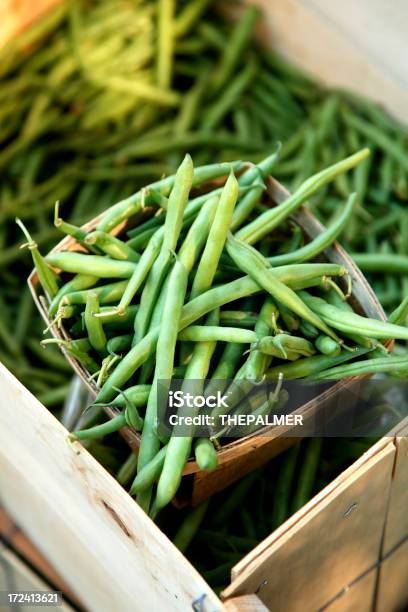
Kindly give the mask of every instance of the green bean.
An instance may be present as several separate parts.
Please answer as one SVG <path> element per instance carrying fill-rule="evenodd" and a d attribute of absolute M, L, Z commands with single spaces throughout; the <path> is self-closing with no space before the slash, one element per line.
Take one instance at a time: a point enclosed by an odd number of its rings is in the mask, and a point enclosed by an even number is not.
<path fill-rule="evenodd" d="M 282 319 L 287 330 L 290 332 L 296 331 L 300 325 L 300 321 L 298 317 L 294 315 L 292 311 L 288 308 L 282 304 L 279 304 L 278 312 Z"/>
<path fill-rule="evenodd" d="M 309 178 L 286 200 L 277 206 L 259 216 L 253 221 L 238 231 L 236 237 L 246 242 L 252 243 L 256 242 L 277 227 L 307 199 L 313 195 L 322 187 L 327 184 L 339 174 L 344 172 L 355 166 L 369 155 L 369 149 L 364 149 L 359 152 L 331 166 Z"/>
<path fill-rule="evenodd" d="M 57 201 L 55 205 L 54 214 L 54 223 L 55 227 L 65 234 L 72 237 L 80 244 L 86 248 L 85 240 L 87 233 L 86 231 L 74 225 L 63 220 L 59 215 L 59 201 Z"/>
<path fill-rule="evenodd" d="M 120 414 L 115 416 L 111 419 L 103 424 L 97 425 L 87 429 L 80 430 L 73 432 L 69 436 L 71 440 L 89 440 L 96 439 L 115 432 L 124 427 L 128 424 L 126 419 L 125 414 Z"/>
<path fill-rule="evenodd" d="M 183 216 L 189 193 L 192 185 L 193 177 L 193 164 L 190 156 L 186 155 L 176 174 L 174 185 L 170 194 L 167 213 L 163 231 L 164 232 L 163 241 L 159 255 L 152 267 L 147 277 L 145 286 L 141 295 L 140 302 L 140 307 L 135 319 L 135 341 L 140 340 L 145 334 L 151 317 L 153 306 L 167 271 L 170 264 L 170 259 L 177 243 L 181 229 Z"/>
<path fill-rule="evenodd" d="M 127 286 L 128 281 L 124 280 L 95 287 L 91 287 L 93 292 L 97 293 L 100 305 L 106 304 L 117 300 L 121 298 Z M 88 290 L 80 290 L 78 291 L 71 291 L 64 296 L 62 300 L 62 304 L 86 304 Z"/>
<path fill-rule="evenodd" d="M 184 240 L 179 250 L 178 257 L 189 273 L 198 259 L 198 257 L 211 229 L 217 209 L 219 206 L 219 196 L 209 197 L 209 198 L 199 211 Z"/>
<path fill-rule="evenodd" d="M 233 121 L 234 129 L 240 138 L 245 139 L 249 139 L 251 136 L 251 128 L 248 114 L 247 109 L 239 107 L 233 110 Z"/>
<path fill-rule="evenodd" d="M 274 491 L 271 522 L 273 530 L 281 525 L 288 517 L 289 513 L 289 505 L 291 490 L 300 448 L 300 443 L 298 443 L 287 451 L 283 457 Z"/>
<path fill-rule="evenodd" d="M 254 60 L 254 58 L 250 58 L 250 60 L 244 68 L 231 82 L 225 89 L 220 97 L 216 99 L 206 112 L 202 123 L 202 127 L 204 134 L 213 130 L 218 126 L 225 116 L 236 103 L 239 98 L 248 87 L 255 77 L 257 69 L 257 64 Z M 232 142 L 230 143 L 234 146 Z"/>
<path fill-rule="evenodd" d="M 130 247 L 137 251 L 145 248 L 151 238 L 159 229 L 163 225 L 165 216 L 164 211 L 159 209 L 159 212 L 153 217 L 146 222 L 127 232 L 129 239 L 127 243 Z"/>
<path fill-rule="evenodd" d="M 223 527 L 226 523 L 226 521 L 222 522 L 218 521 L 218 513 L 216 516 L 217 522 L 213 530 L 201 528 L 197 534 L 197 540 L 200 542 L 209 542 L 221 548 L 225 548 L 225 544 L 228 544 L 233 550 L 237 550 L 244 553 L 248 552 L 256 546 L 258 542 L 251 538 L 230 534 L 226 534 L 215 530 L 215 527 Z M 237 505 L 235 503 L 235 488 L 238 494 L 239 482 L 233 489 L 231 496 L 230 494 L 231 501 L 234 501 L 234 511 L 238 509 L 245 498 L 245 494 Z M 229 516 L 232 515 L 228 511 Z"/>
<path fill-rule="evenodd" d="M 52 298 L 58 291 L 58 283 L 56 274 L 53 271 L 47 264 L 46 260 L 44 260 L 39 251 L 36 243 L 32 239 L 30 235 L 20 219 L 16 219 L 16 222 L 23 232 L 27 240 L 26 246 L 27 246 L 31 253 L 32 259 L 37 272 L 39 281 L 44 291 Z"/>
<path fill-rule="evenodd" d="M 396 140 L 378 129 L 377 127 L 372 125 L 356 115 L 350 113 L 344 114 L 343 117 L 346 124 L 354 128 L 363 135 L 382 149 L 386 153 L 395 159 L 401 167 L 408 171 L 408 163 L 404 149 L 401 146 Z"/>
<path fill-rule="evenodd" d="M 194 278 L 191 293 L 191 300 L 195 297 L 211 286 L 227 236 L 229 226 L 231 222 L 233 212 L 238 196 L 238 184 L 232 171 L 231 172 L 223 190 L 208 237 L 197 271 Z"/>
<path fill-rule="evenodd" d="M 243 345 L 239 343 L 232 343 L 228 342 L 225 346 L 224 350 L 212 375 L 211 380 L 207 385 L 205 392 L 207 396 L 213 394 L 218 390 L 220 390 L 220 381 L 226 381 L 234 376 L 239 362 L 243 353 Z"/>
<path fill-rule="evenodd" d="M 321 334 L 315 340 L 315 345 L 318 351 L 323 354 L 328 355 L 336 355 L 340 354 L 341 350 L 341 345 L 333 340 L 333 339 Z"/>
<path fill-rule="evenodd" d="M 124 334 L 126 335 L 117 336 L 112 338 L 107 341 L 107 347 L 106 345 L 107 350 L 110 355 L 115 355 L 126 351 L 131 348 L 132 344 L 133 336 L 132 334 Z"/>
<path fill-rule="evenodd" d="M 116 476 L 117 481 L 123 486 L 126 486 L 136 473 L 137 467 L 137 455 L 132 451 L 126 460 L 121 467 Z"/>
<path fill-rule="evenodd" d="M 278 316 L 278 312 L 276 306 L 269 296 L 265 301 L 262 307 L 257 321 L 255 327 L 255 334 L 259 337 L 269 336 L 272 330 L 276 331 L 276 320 Z M 258 350 L 254 349 L 250 353 L 245 366 L 245 377 L 251 380 L 261 380 L 264 373 L 270 360 L 268 358 L 265 354 Z"/>
<path fill-rule="evenodd" d="M 201 325 L 192 325 L 182 330 L 178 335 L 179 340 L 196 342 L 229 341 L 236 343 L 252 343 L 257 341 L 257 335 L 254 331 L 239 328 Z"/>
<path fill-rule="evenodd" d="M 115 237 L 99 230 L 95 230 L 86 235 L 84 242 L 87 247 L 94 245 L 103 252 L 108 255 L 113 259 L 129 261 L 136 263 L 140 260 L 141 256 L 129 246 L 127 244 Z"/>
<path fill-rule="evenodd" d="M 22 345 L 28 333 L 29 327 L 33 317 L 33 308 L 34 304 L 27 286 L 22 293 L 19 302 L 16 319 L 15 327 L 13 331 L 13 334 L 18 344 Z"/>
<path fill-rule="evenodd" d="M 287 253 L 291 253 L 299 249 L 303 241 L 303 231 L 299 226 L 295 226 L 292 230 L 292 235 L 280 246 L 278 250 L 278 254 Z"/>
<path fill-rule="evenodd" d="M 255 182 L 252 189 L 240 200 L 235 208 L 230 226 L 231 231 L 235 231 L 246 219 L 259 201 L 264 190 L 264 186 L 261 182 L 258 186 Z M 266 178 L 275 166 L 279 158 L 281 147 L 279 143 L 276 151 L 257 166 L 260 172 L 262 178 Z M 250 169 L 237 181 L 241 184 L 243 181 L 247 181 L 251 171 Z"/>
<path fill-rule="evenodd" d="M 290 353 L 294 353 L 298 355 L 307 357 L 312 356 L 315 352 L 313 345 L 306 339 L 283 333 L 279 333 L 274 336 L 265 336 L 258 340 L 255 345 L 256 349 L 264 353 L 272 355 L 276 355 L 276 351 L 280 357 L 285 359 L 289 358 Z"/>
<path fill-rule="evenodd" d="M 258 418 L 267 416 L 274 412 L 277 413 L 285 407 L 289 399 L 289 394 L 285 389 L 281 389 L 281 382 L 279 381 L 273 394 L 270 394 L 267 400 L 262 402 L 258 406 L 259 400 L 254 402 L 252 396 L 249 396 L 247 401 L 241 403 L 234 412 L 234 415 L 248 414 L 253 421 L 249 423 L 244 427 L 240 426 L 236 428 L 236 434 L 234 433 L 234 427 L 227 430 L 229 436 L 239 435 L 239 437 L 246 436 L 258 430 L 262 425 L 258 422 Z M 216 437 L 225 434 L 221 432 L 217 432 Z"/>
<path fill-rule="evenodd" d="M 134 271 L 124 292 L 117 307 L 118 312 L 124 312 L 128 307 L 132 300 L 151 270 L 154 263 L 156 261 L 163 243 L 163 232 L 157 230 L 150 240 L 140 259 L 137 267 Z"/>
<path fill-rule="evenodd" d="M 387 357 L 379 357 L 370 359 L 363 361 L 358 361 L 351 364 L 329 368 L 321 371 L 313 376 L 313 380 L 324 380 L 328 379 L 337 380 L 347 377 L 360 376 L 368 374 L 394 372 L 400 371 L 404 372 L 408 371 L 408 356 L 397 357 L 389 356 Z"/>
<path fill-rule="evenodd" d="M 242 504 L 244 500 L 247 496 L 256 479 L 259 475 L 259 469 L 249 474 L 240 480 L 235 486 L 230 489 L 230 493 L 223 502 L 212 519 L 212 524 L 215 528 L 224 526 L 235 512 Z"/>
<path fill-rule="evenodd" d="M 280 255 L 269 257 L 268 260 L 272 265 L 281 265 L 293 263 L 299 263 L 313 258 L 326 248 L 331 245 L 347 224 L 353 213 L 358 202 L 357 196 L 354 192 L 350 197 L 342 213 L 332 225 L 328 229 L 321 233 L 313 240 L 304 246 L 297 250 Z"/>
<path fill-rule="evenodd" d="M 11 331 L 8 327 L 4 319 L 0 319 L 0 338 L 2 343 L 7 351 L 17 359 L 20 359 L 22 356 L 21 350 L 14 337 Z"/>
<path fill-rule="evenodd" d="M 301 321 L 299 328 L 300 332 L 301 331 L 302 335 L 308 338 L 313 339 L 317 338 L 319 335 L 319 330 L 306 321 Z"/>
<path fill-rule="evenodd" d="M 173 24 L 175 8 L 175 4 L 174 0 L 159 0 L 158 5 L 158 37 L 157 72 L 157 81 L 160 87 L 166 89 L 170 87 L 172 79 L 172 69 L 174 45 L 174 35 Z"/>
<path fill-rule="evenodd" d="M 198 34 L 210 45 L 216 49 L 223 51 L 225 43 L 223 32 L 212 23 L 208 21 L 204 21 L 200 23 L 198 30 Z"/>
<path fill-rule="evenodd" d="M 352 253 L 351 255 L 356 264 L 361 270 L 369 272 L 387 272 L 395 274 L 408 274 L 408 256 L 395 254 L 371 253 Z"/>
<path fill-rule="evenodd" d="M 260 15 L 259 9 L 253 6 L 245 9 L 243 13 L 234 28 L 228 43 L 224 48 L 223 54 L 219 63 L 213 74 L 212 85 L 212 93 L 214 94 L 220 91 L 223 86 L 230 80 L 248 45 L 256 23 Z"/>
<path fill-rule="evenodd" d="M 126 408 L 128 402 L 129 402 L 138 408 L 146 405 L 150 391 L 151 387 L 150 385 L 134 385 L 136 386 L 129 387 L 107 405 L 118 408 Z"/>
<path fill-rule="evenodd" d="M 266 70 L 261 70 L 259 76 L 259 82 L 262 83 L 266 90 L 269 91 L 269 95 L 278 101 L 281 107 L 283 106 L 287 107 L 294 118 L 302 119 L 304 113 L 301 107 L 295 99 L 293 95 L 289 92 L 284 83 L 276 76 Z"/>
<path fill-rule="evenodd" d="M 257 322 L 258 317 L 253 314 L 237 311 L 224 311 L 221 316 L 220 324 L 229 327 L 254 328 Z"/>
<path fill-rule="evenodd" d="M 330 304 L 344 311 L 350 313 L 354 313 L 353 309 L 349 303 L 341 298 L 338 293 L 332 290 L 330 290 L 325 292 L 325 300 Z M 364 347 L 369 349 L 374 348 L 378 343 L 367 337 L 357 334 L 346 332 L 342 333 L 349 338 L 359 346 Z"/>
<path fill-rule="evenodd" d="M 179 528 L 173 539 L 173 544 L 184 554 L 193 539 L 203 520 L 209 504 L 209 500 L 203 502 L 190 512 Z"/>
<path fill-rule="evenodd" d="M 244 506 L 240 511 L 240 520 L 244 528 L 245 536 L 247 537 L 257 539 L 257 532 L 255 524 L 248 510 Z"/>
<path fill-rule="evenodd" d="M 164 303 L 166 298 L 168 287 L 169 277 L 167 277 L 154 308 L 150 322 L 149 327 L 149 331 L 160 325 L 163 313 Z M 155 355 L 151 355 L 149 358 L 142 366 L 139 377 L 139 383 L 143 384 L 151 380 L 155 365 Z M 132 346 L 133 344 L 133 338 L 132 340 Z"/>
<path fill-rule="evenodd" d="M 346 313 L 318 298 L 313 296 L 302 290 L 300 294 L 305 303 L 323 318 L 329 324 L 336 329 L 347 332 L 361 334 L 365 336 L 380 339 L 387 339 L 391 338 L 400 339 L 408 339 L 408 329 L 394 324 L 361 316 L 355 313 Z"/>
<path fill-rule="evenodd" d="M 291 310 L 335 340 L 339 340 L 336 335 L 319 317 L 314 314 L 296 293 L 274 276 L 269 275 L 269 264 L 258 251 L 234 238 L 230 235 L 227 242 L 227 251 L 238 266 L 247 273 L 275 299 L 286 306 Z"/>
<path fill-rule="evenodd" d="M 157 488 L 156 503 L 157 508 L 161 509 L 171 501 L 179 488 L 184 467 L 188 459 L 191 449 L 193 437 L 193 427 L 188 434 L 180 435 L 179 427 L 175 426 L 170 439 L 162 472 L 160 476 Z M 210 340 L 196 345 L 186 371 L 183 384 L 182 391 L 193 389 L 194 394 L 203 393 L 203 382 L 208 373 L 212 356 L 216 347 L 216 341 Z M 193 416 L 197 413 L 197 409 L 186 406 L 179 410 L 178 415 Z M 208 315 L 207 324 L 218 323 L 219 315 L 218 310 L 214 310 Z"/>
<path fill-rule="evenodd" d="M 218 466 L 218 456 L 213 444 L 208 438 L 200 438 L 196 440 L 194 449 L 196 462 L 201 470 L 210 471 L 214 471 Z"/>
<path fill-rule="evenodd" d="M 392 312 L 388 318 L 388 322 L 393 324 L 400 325 L 404 325 L 408 317 L 408 295 L 402 301 L 400 305 Z"/>
<path fill-rule="evenodd" d="M 50 304 L 48 312 L 50 317 L 55 316 L 63 298 L 69 294 L 93 287 L 98 281 L 98 277 L 85 274 L 77 274 L 74 278 L 62 285 L 54 297 Z M 72 304 L 74 302 L 68 302 Z"/>
<path fill-rule="evenodd" d="M 92 291 L 88 291 L 84 319 L 86 328 L 91 346 L 99 353 L 104 353 L 106 350 L 106 336 L 104 332 L 101 320 L 95 316 L 99 311 L 99 304 L 98 295 Z"/>
<path fill-rule="evenodd" d="M 115 260 L 100 256 L 69 251 L 65 252 L 58 251 L 48 254 L 45 259 L 46 263 L 61 270 L 78 274 L 89 274 L 89 270 L 96 276 L 100 278 L 109 278 L 113 277 L 120 278 L 130 278 L 138 265 L 132 262 Z"/>
<path fill-rule="evenodd" d="M 313 376 L 326 369 L 351 360 L 363 355 L 369 353 L 369 349 L 364 348 L 360 348 L 353 352 L 343 351 L 337 356 L 316 355 L 304 358 L 289 364 L 284 364 L 270 368 L 265 375 L 266 380 L 273 380 L 278 379 L 279 375 L 283 374 L 285 380 L 294 380 L 300 378 L 305 378 L 309 376 Z"/>
<path fill-rule="evenodd" d="M 401 211 L 399 207 L 390 211 L 389 213 L 374 221 L 367 227 L 367 231 L 375 236 L 378 236 L 384 233 L 390 227 L 394 227 L 401 219 Z"/>
<path fill-rule="evenodd" d="M 187 4 L 175 19 L 173 25 L 175 37 L 180 38 L 186 35 L 200 18 L 203 13 L 209 4 L 209 0 L 196 0 L 195 2 Z"/>
<path fill-rule="evenodd" d="M 159 479 L 163 466 L 167 450 L 167 445 L 161 448 L 157 453 L 138 473 L 135 477 L 129 491 L 130 495 L 136 495 L 148 489 Z"/>
<path fill-rule="evenodd" d="M 322 438 L 311 438 L 307 443 L 304 459 L 300 471 L 297 486 L 292 501 L 291 508 L 292 512 L 295 512 L 305 505 L 310 498 L 315 485 L 316 473 L 318 468 L 322 446 Z"/>
<path fill-rule="evenodd" d="M 187 288 L 187 272 L 181 263 L 177 259 L 171 272 L 163 312 L 163 316 L 157 341 L 156 364 L 153 383 L 149 396 L 141 439 L 138 464 L 139 471 L 151 460 L 158 451 L 160 443 L 155 431 L 157 415 L 157 384 L 159 380 L 166 381 L 171 380 L 173 369 L 174 357 L 177 334 L 183 306 L 185 293 Z M 149 491 L 144 496 L 143 505 L 149 504 L 150 496 Z M 131 350 L 127 357 L 133 352 Z M 146 341 L 147 336 L 142 340 Z"/>

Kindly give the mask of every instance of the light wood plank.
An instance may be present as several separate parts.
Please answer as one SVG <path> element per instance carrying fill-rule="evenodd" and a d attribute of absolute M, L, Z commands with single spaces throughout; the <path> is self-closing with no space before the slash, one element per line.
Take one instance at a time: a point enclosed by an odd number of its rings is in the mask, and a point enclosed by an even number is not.
<path fill-rule="evenodd" d="M 256 595 L 247 595 L 231 599 L 225 602 L 225 607 L 228 612 L 268 612 L 268 609 Z"/>
<path fill-rule="evenodd" d="M 395 443 L 397 451 L 391 488 L 390 499 L 384 540 L 383 553 L 384 557 L 396 546 L 408 536 L 408 425 L 398 433 Z"/>
<path fill-rule="evenodd" d="M 376 612 L 401 612 L 408 609 L 408 540 L 407 540 L 397 548 L 390 556 L 383 561 L 380 568 Z"/>
<path fill-rule="evenodd" d="M 0 488 L 5 506 L 88 608 L 99 612 L 151 610 L 181 610 L 191 609 L 192 602 L 204 596 L 210 611 L 222 610 L 222 604 L 197 572 L 120 486 L 77 442 L 78 455 L 67 441 L 67 430 L 0 364 Z"/>
<path fill-rule="evenodd" d="M 405 63 L 404 68 L 405 79 L 388 68 L 393 66 L 393 55 L 388 55 L 388 45 L 379 47 L 378 52 L 386 60 L 380 63 L 361 43 L 368 36 L 361 20 L 358 29 L 352 35 L 344 29 L 338 27 L 334 17 L 330 20 L 321 11 L 313 10 L 311 3 L 304 0 L 251 0 L 251 3 L 261 6 L 265 12 L 261 32 L 261 40 L 273 48 L 280 50 L 284 55 L 325 84 L 330 86 L 347 88 L 366 96 L 385 106 L 394 116 L 407 124 L 408 90 L 408 80 Z M 331 3 L 321 0 L 320 5 L 324 4 L 328 7 L 337 4 L 347 18 L 347 25 L 350 26 L 356 5 L 361 5 L 361 0 L 353 2 L 353 11 L 343 11 L 343 3 Z M 399 32 L 405 35 L 405 52 L 401 56 L 401 62 L 405 62 L 407 52 L 406 29 L 403 25 L 406 13 L 405 6 Z M 366 0 L 364 15 L 369 11 L 373 12 L 368 1 Z M 398 6 L 404 6 L 403 0 L 398 0 Z M 389 17 L 383 17 L 384 23 Z M 332 9 L 325 11 L 330 14 Z M 397 8 L 394 13 L 400 13 Z"/>

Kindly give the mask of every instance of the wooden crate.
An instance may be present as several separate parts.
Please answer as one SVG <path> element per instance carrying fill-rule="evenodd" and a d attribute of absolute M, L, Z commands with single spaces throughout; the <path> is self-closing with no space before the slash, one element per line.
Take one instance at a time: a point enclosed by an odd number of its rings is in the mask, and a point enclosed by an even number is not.
<path fill-rule="evenodd" d="M 143 610 L 148 606 L 154 609 L 189 610 L 194 603 L 202 611 L 241 610 L 262 610 L 261 604 L 276 611 L 316 610 L 333 607 L 336 611 L 352 609 L 352 602 L 364 595 L 364 605 L 368 611 L 375 597 L 378 570 L 383 554 L 384 533 L 396 533 L 394 525 L 398 520 L 400 486 L 406 496 L 403 480 L 408 470 L 408 456 L 398 451 L 407 440 L 400 434 L 382 439 L 258 546 L 233 569 L 231 584 L 222 595 L 225 603 L 220 600 L 192 566 L 119 485 L 79 444 L 71 445 L 67 442 L 67 431 L 4 367 L 0 365 L 0 485 L 4 505 L 89 610 Z M 395 582 L 398 573 L 401 597 L 404 593 L 403 569 L 397 558 L 406 551 L 401 545 L 392 570 Z M 388 555 L 381 570 L 385 574 L 393 556 Z M 386 598 L 387 593 L 379 588 L 380 597 Z"/>
<path fill-rule="evenodd" d="M 196 571 L 105 470 L 83 448 L 77 455 L 66 442 L 66 430 L 4 367 L 0 366 L 0 487 L 4 504 L 89 610 L 186 610 L 247 612 L 268 610 L 303 611 L 322 609 L 333 612 L 364 611 L 393 612 L 404 608 L 408 600 L 408 536 L 407 501 L 408 455 L 407 424 L 393 435 L 381 440 L 263 542 L 234 568 L 231 583 L 219 599 Z M 407 41 L 403 25 L 408 6 L 403 0 L 395 0 L 391 14 L 389 4 L 375 0 L 345 0 L 341 3 L 329 3 L 324 0 L 252 0 L 263 7 L 265 14 L 261 37 L 329 85 L 350 87 L 382 103 L 405 123 L 408 98 L 406 62 Z"/>

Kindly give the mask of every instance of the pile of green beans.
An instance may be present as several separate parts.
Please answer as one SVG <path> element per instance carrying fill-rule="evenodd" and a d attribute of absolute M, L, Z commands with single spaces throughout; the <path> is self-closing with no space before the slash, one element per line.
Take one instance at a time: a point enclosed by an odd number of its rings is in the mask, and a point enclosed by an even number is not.
<path fill-rule="evenodd" d="M 214 424 L 208 438 L 194 439 L 194 428 L 181 434 L 175 425 L 171 435 L 163 437 L 158 426 L 158 384 L 179 377 L 183 388 L 202 394 L 220 382 L 279 380 L 273 400 L 278 408 L 287 398 L 280 386 L 280 379 L 338 379 L 353 375 L 384 372 L 406 377 L 408 370 L 408 356 L 388 354 L 383 343 L 391 339 L 408 340 L 408 327 L 404 326 L 408 305 L 405 299 L 387 322 L 356 314 L 347 301 L 352 289 L 351 277 L 343 266 L 325 261 L 324 249 L 333 242 L 349 221 L 359 195 L 350 195 L 339 220 L 312 240 L 308 240 L 299 225 L 293 241 L 295 219 L 291 216 L 304 202 L 339 177 L 359 167 L 370 155 L 365 148 L 309 177 L 281 204 L 269 207 L 264 181 L 279 161 L 279 149 L 257 164 L 238 162 L 212 164 L 196 167 L 188 153 L 174 174 L 149 185 L 109 208 L 99 221 L 96 230 L 87 231 L 62 222 L 56 213 L 56 225 L 61 232 L 76 237 L 80 252 L 56 250 L 43 257 L 22 221 L 18 219 L 34 261 L 44 299 L 48 300 L 51 326 L 62 327 L 72 340 L 55 340 L 87 370 L 99 389 L 95 405 L 116 407 L 119 413 L 114 418 L 73 433 L 72 439 L 88 440 L 112 434 L 126 425 L 141 433 L 137 472 L 129 491 L 152 517 L 171 502 L 178 490 L 186 462 L 193 455 L 201 468 L 211 471 L 217 467 L 217 446 L 223 443 L 222 405 L 212 409 Z M 250 403 L 239 400 L 234 389 L 229 394 L 229 412 L 240 414 L 249 409 L 260 415 L 270 410 L 270 402 Z M 274 266 L 275 256 L 293 263 Z M 183 409 L 183 416 L 195 416 L 196 411 Z M 135 238 L 144 237 L 135 250 Z M 240 325 L 225 325 L 228 318 Z"/>
<path fill-rule="evenodd" d="M 372 157 L 348 175 L 342 175 L 308 200 L 313 212 L 325 223 L 338 222 L 343 199 L 352 191 L 359 192 L 359 201 L 342 237 L 367 275 L 384 307 L 390 313 L 407 293 L 408 221 L 406 202 L 408 196 L 407 131 L 374 104 L 346 92 L 326 90 L 276 54 L 260 48 L 252 35 L 260 14 L 256 8 L 245 8 L 235 22 L 217 12 L 215 0 L 155 1 L 74 0 L 64 2 L 0 50 L 0 277 L 0 359 L 49 407 L 58 405 L 66 395 L 69 371 L 57 354 L 37 351 L 40 321 L 33 309 L 28 290 L 21 292 L 20 280 L 29 273 L 29 260 L 25 257 L 13 222 L 15 215 L 30 223 L 35 241 L 46 252 L 58 235 L 58 228 L 47 227 L 56 200 L 60 200 L 63 217 L 76 225 L 161 175 L 173 173 L 186 150 L 192 151 L 196 164 L 238 158 L 260 160 L 278 139 L 283 143 L 280 159 L 273 174 L 293 191 L 310 174 L 365 145 L 372 149 Z M 40 372 L 50 362 L 59 370 L 52 382 Z M 152 230 L 151 225 L 144 236 L 135 236 L 135 251 Z M 244 205 L 234 221 L 238 224 L 246 209 Z"/>

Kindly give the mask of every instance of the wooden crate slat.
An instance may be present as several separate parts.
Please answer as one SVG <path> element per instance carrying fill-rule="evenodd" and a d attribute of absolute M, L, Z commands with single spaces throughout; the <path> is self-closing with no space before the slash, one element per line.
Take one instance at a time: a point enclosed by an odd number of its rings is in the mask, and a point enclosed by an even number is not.
<path fill-rule="evenodd" d="M 204 596 L 212 612 L 222 609 L 222 604 L 197 572 L 120 486 L 90 454 L 77 443 L 78 455 L 67 441 L 67 430 L 0 364 L 0 488 L 5 506 L 70 586 L 85 605 L 99 612 L 117 610 L 171 609 L 175 611 L 190 609 L 193 601 Z"/>
<path fill-rule="evenodd" d="M 296 523 L 268 548 L 266 539 L 262 545 L 262 551 L 257 557 L 255 549 L 251 556 L 252 562 L 237 574 L 222 595 L 227 598 L 255 592 L 266 605 L 273 606 L 274 612 L 304 611 L 304 602 L 308 602 L 308 609 L 315 610 L 323 606 L 345 587 L 378 562 L 387 506 L 395 448 L 392 440 L 356 470 L 325 498 L 307 512 L 308 504 L 304 509 L 303 516 Z"/>
<path fill-rule="evenodd" d="M 399 431 L 395 441 L 396 447 L 396 457 L 392 482 L 384 541 L 383 554 L 384 558 L 388 553 L 408 536 L 408 425 Z M 407 566 L 406 578 L 408 582 L 408 568 Z"/>
<path fill-rule="evenodd" d="M 407 609 L 408 605 L 408 540 L 406 540 L 382 562 L 379 572 L 379 578 L 376 605 L 376 612 L 401 612 Z"/>
<path fill-rule="evenodd" d="M 256 595 L 252 594 L 253 595 L 246 595 L 239 597 L 231 599 L 225 602 L 225 607 L 228 612 L 268 612 L 268 609 Z"/>
<path fill-rule="evenodd" d="M 261 40 L 265 45 L 281 51 L 289 59 L 328 86 L 345 88 L 361 94 L 385 106 L 389 112 L 402 122 L 407 123 L 408 92 L 407 79 L 403 82 L 392 70 L 392 59 L 387 55 L 388 41 L 386 46 L 382 48 L 382 57 L 388 65 L 384 67 L 384 61 L 380 63 L 364 49 L 360 41 L 366 37 L 366 31 L 362 27 L 359 36 L 353 38 L 337 26 L 336 22 L 312 7 L 309 0 L 251 0 L 250 4 L 256 4 L 264 10 L 264 17 L 261 29 Z M 406 13 L 404 0 L 396 0 L 392 11 Z M 324 2 L 328 13 L 335 3 Z M 378 23 L 387 18 L 378 14 Z M 374 12 L 366 0 L 367 10 Z M 355 5 L 362 2 L 353 3 L 353 14 Z M 385 11 L 387 4 L 382 2 Z"/>

